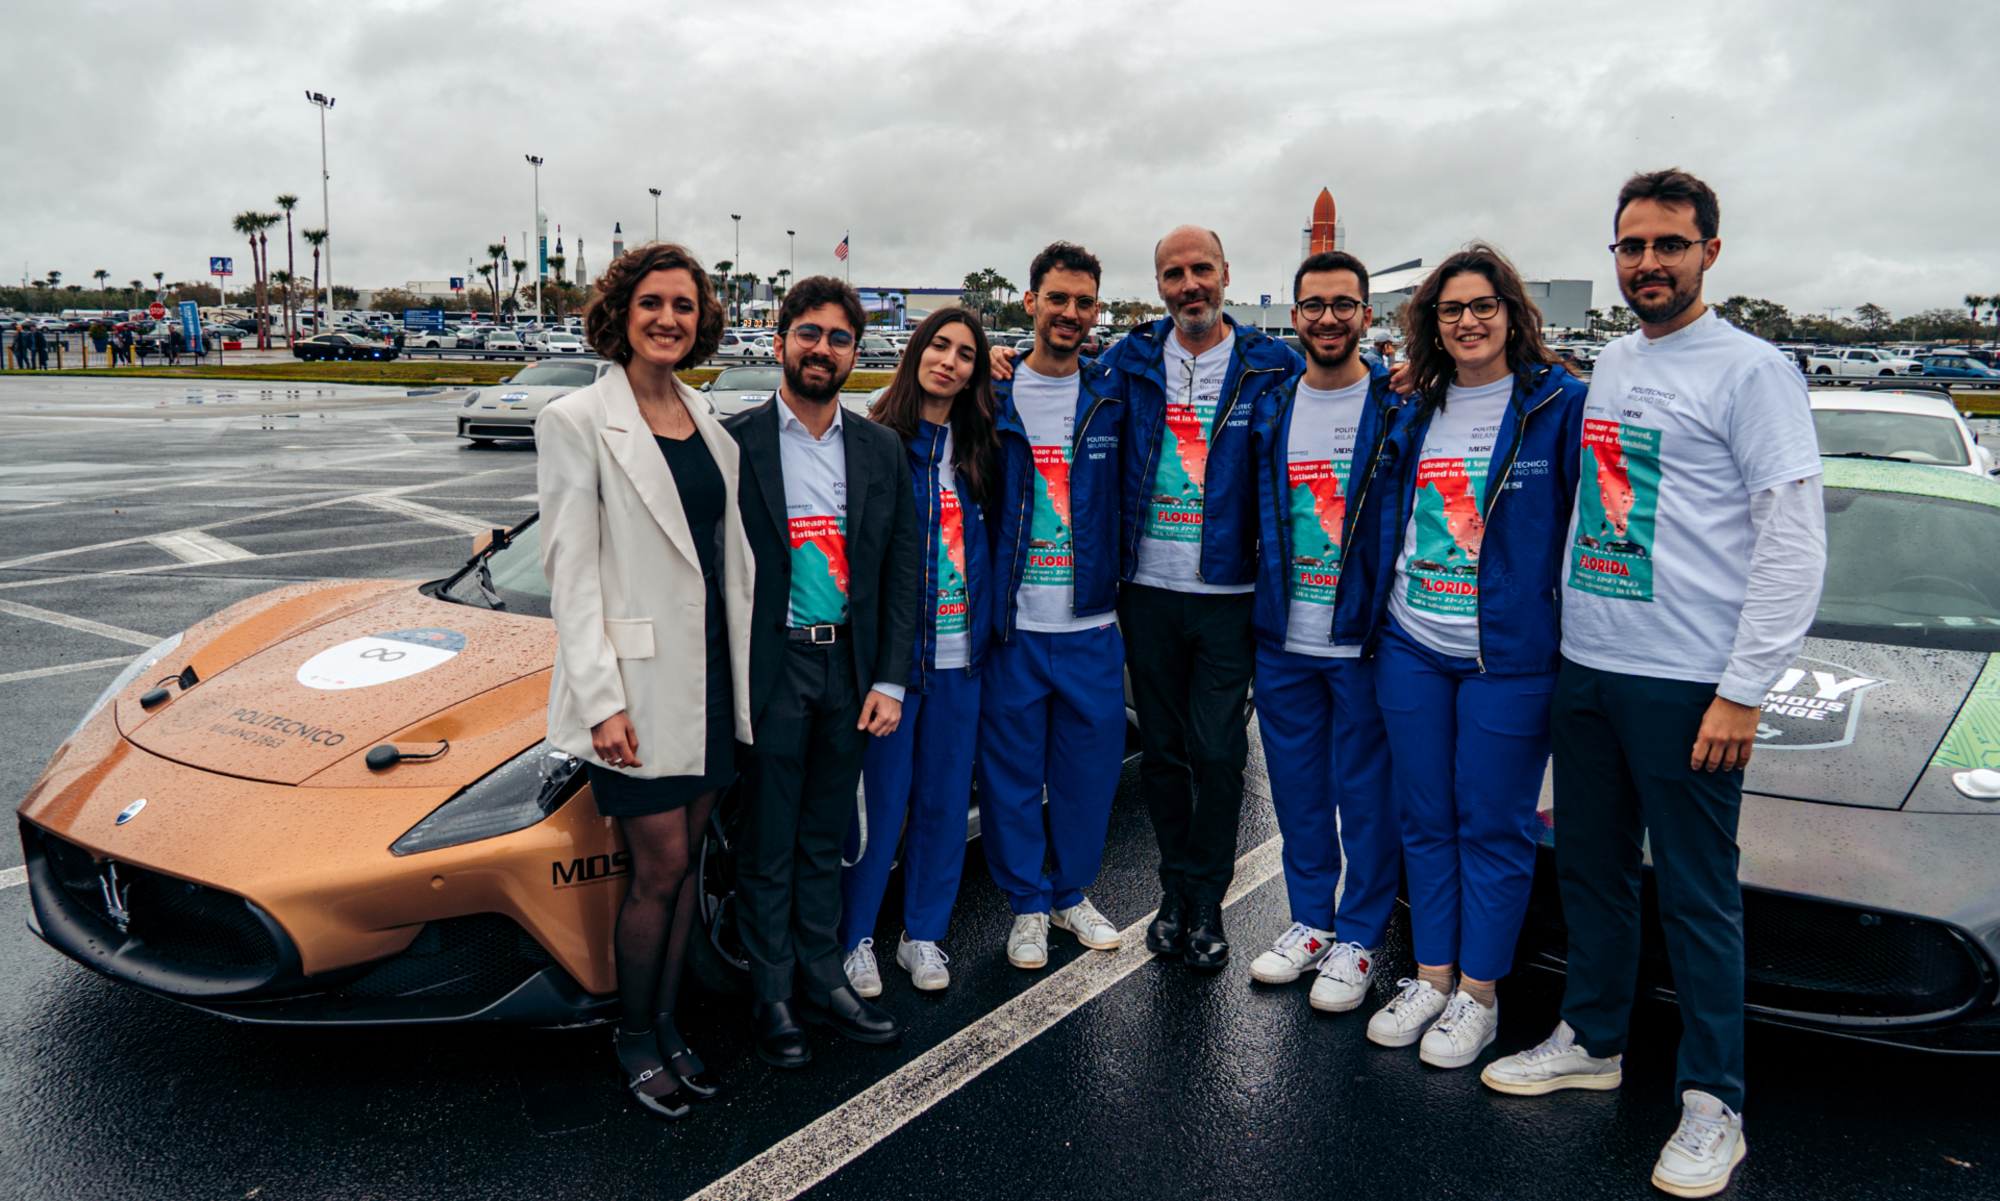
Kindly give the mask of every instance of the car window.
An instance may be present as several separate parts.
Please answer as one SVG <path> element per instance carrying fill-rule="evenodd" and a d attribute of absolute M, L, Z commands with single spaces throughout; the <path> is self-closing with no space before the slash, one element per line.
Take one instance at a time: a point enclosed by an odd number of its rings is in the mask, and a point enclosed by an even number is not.
<path fill-rule="evenodd" d="M 1812 633 L 1817 636 L 1870 642 L 2000 652 L 2000 558 L 1987 552 L 2000 540 L 2000 510 L 1982 504 L 1854 489 L 1827 488 L 1825 494 L 1828 559 L 1823 592 Z"/>
<path fill-rule="evenodd" d="M 596 378 L 596 371 L 590 366 L 572 362 L 560 364 L 544 362 L 528 367 L 517 374 L 509 381 L 510 385 L 529 386 L 553 386 L 582 387 L 591 384 Z"/>
<path fill-rule="evenodd" d="M 763 367 L 727 368 L 713 380 L 712 389 L 718 391 L 774 391 L 782 383 L 782 370 L 775 368 Z"/>
<path fill-rule="evenodd" d="M 1948 417 L 1840 409 L 1814 409 L 1813 416 L 1822 454 L 1884 457 L 1944 466 L 1966 466 L 1970 460 L 1958 425 Z"/>

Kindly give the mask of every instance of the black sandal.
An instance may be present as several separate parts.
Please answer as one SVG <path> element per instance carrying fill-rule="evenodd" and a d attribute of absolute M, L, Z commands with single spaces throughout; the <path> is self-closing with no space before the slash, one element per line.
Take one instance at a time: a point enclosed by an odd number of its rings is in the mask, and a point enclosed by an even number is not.
<path fill-rule="evenodd" d="M 672 1013 L 657 1014 L 655 1028 L 660 1052 L 667 1060 L 681 1087 L 697 1101 L 711 1100 L 722 1090 L 721 1081 L 715 1074 L 688 1045 L 678 1032 Z"/>
<path fill-rule="evenodd" d="M 676 1121 L 690 1116 L 693 1111 L 688 1094 L 677 1085 L 672 1089 L 656 1096 L 641 1091 L 648 1082 L 658 1077 L 671 1075 L 670 1067 L 664 1066 L 646 1068 L 635 1073 L 625 1063 L 625 1034 L 620 1030 L 614 1030 L 614 1047 L 627 1088 L 633 1097 L 645 1110 L 665 1120 Z"/>

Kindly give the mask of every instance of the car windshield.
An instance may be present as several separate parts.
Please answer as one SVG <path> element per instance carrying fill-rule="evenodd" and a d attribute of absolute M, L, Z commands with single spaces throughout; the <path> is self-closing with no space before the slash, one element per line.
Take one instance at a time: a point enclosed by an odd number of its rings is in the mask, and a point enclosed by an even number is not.
<path fill-rule="evenodd" d="M 722 371 L 713 381 L 712 391 L 775 391 L 782 382 L 782 370 L 775 368 L 750 367 L 746 368 L 733 368 Z"/>
<path fill-rule="evenodd" d="M 539 363 L 523 370 L 509 379 L 509 385 L 527 386 L 566 387 L 582 387 L 594 383 L 596 370 L 591 366 L 572 363 L 559 364 Z"/>
<path fill-rule="evenodd" d="M 1970 460 L 1957 423 L 1947 417 L 1921 414 L 1842 409 L 1815 409 L 1813 415 L 1822 455 L 1889 458 L 1945 466 L 1966 466 Z"/>
<path fill-rule="evenodd" d="M 1905 494 L 1830 487 L 1825 490 L 1828 562 L 1822 596 L 1812 633 L 1816 636 L 1857 641 L 1991 652 L 2000 650 L 2000 559 L 1990 552 L 2000 541 L 2000 510 L 1988 505 Z"/>
<path fill-rule="evenodd" d="M 556 342 L 574 342 L 579 340 L 574 335 L 562 332 L 554 332 L 547 335 L 549 341 Z"/>
<path fill-rule="evenodd" d="M 437 594 L 440 599 L 482 608 L 501 608 L 508 612 L 537 617 L 551 617 L 550 592 L 542 567 L 540 547 L 540 529 L 538 521 L 532 521 L 516 533 L 509 544 L 484 560 L 484 572 L 470 571 L 448 588 L 440 589 Z"/>

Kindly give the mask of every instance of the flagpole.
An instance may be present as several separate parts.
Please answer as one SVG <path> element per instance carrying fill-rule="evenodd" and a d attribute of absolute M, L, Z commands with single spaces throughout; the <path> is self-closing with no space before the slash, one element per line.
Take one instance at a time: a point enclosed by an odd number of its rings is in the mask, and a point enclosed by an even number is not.
<path fill-rule="evenodd" d="M 852 262 L 851 231 L 845 231 L 843 245 L 847 247 L 848 253 L 844 258 L 847 281 L 851 288 Z"/>

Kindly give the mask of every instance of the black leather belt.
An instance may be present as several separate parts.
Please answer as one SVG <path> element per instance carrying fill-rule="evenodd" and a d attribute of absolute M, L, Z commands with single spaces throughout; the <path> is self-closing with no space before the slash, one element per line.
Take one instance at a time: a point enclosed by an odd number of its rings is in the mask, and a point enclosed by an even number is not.
<path fill-rule="evenodd" d="M 808 644 L 817 646 L 834 644 L 848 636 L 848 626 L 844 624 L 821 623 L 803 627 L 788 627 L 787 632 L 788 642 Z"/>

